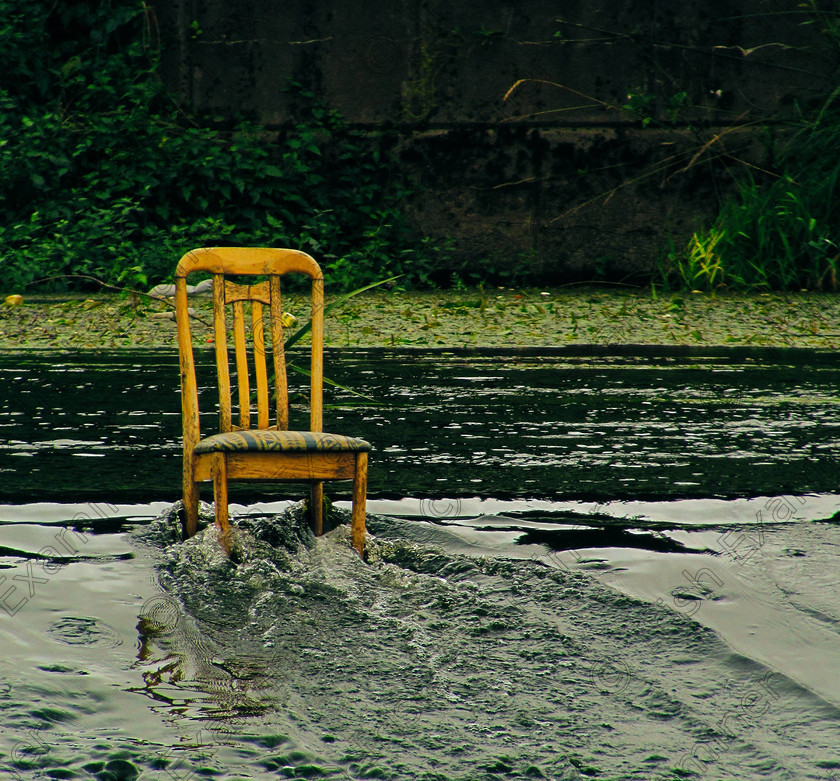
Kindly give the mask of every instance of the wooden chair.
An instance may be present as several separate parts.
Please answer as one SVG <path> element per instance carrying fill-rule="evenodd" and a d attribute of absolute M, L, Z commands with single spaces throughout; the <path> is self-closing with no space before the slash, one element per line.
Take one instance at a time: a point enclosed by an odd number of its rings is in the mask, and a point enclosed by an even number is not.
<path fill-rule="evenodd" d="M 322 432 L 323 342 L 324 291 L 322 271 L 313 258 L 303 252 L 287 249 L 223 247 L 192 250 L 180 259 L 175 274 L 176 314 L 180 360 L 183 432 L 183 497 L 186 515 L 184 532 L 189 537 L 196 533 L 200 482 L 213 480 L 216 523 L 225 541 L 228 533 L 227 480 L 239 479 L 310 481 L 310 518 L 315 535 L 323 534 L 323 480 L 352 479 L 352 544 L 360 554 L 364 554 L 368 443 L 361 439 Z M 297 272 L 312 278 L 310 415 L 309 430 L 289 431 L 289 405 L 281 301 L 281 276 Z M 213 281 L 214 334 L 219 395 L 219 432 L 203 438 L 200 433 L 197 385 L 188 310 L 187 275 L 197 272 L 211 272 Z M 232 304 L 233 337 L 238 395 L 238 424 L 233 424 L 225 307 Z M 252 425 L 244 303 L 250 302 L 256 400 L 256 425 Z M 265 329 L 269 329 L 274 374 L 275 422 L 270 426 Z M 241 285 L 226 279 L 226 275 L 269 277 L 257 284 Z M 264 306 L 268 308 L 269 326 L 264 326 Z"/>

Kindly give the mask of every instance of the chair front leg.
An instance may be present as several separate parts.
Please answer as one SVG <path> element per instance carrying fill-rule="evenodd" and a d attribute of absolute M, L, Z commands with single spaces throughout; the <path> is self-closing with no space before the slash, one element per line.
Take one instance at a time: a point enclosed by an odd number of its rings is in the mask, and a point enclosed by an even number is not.
<path fill-rule="evenodd" d="M 199 494 L 199 484 L 193 480 L 193 472 L 191 458 L 185 455 L 185 462 L 183 468 L 183 500 L 185 519 L 184 517 L 183 535 L 185 539 L 194 536 L 197 530 Z"/>
<path fill-rule="evenodd" d="M 229 533 L 228 502 L 226 456 L 222 451 L 213 454 L 211 467 L 214 489 L 215 513 L 215 522 L 223 540 L 227 538 Z"/>

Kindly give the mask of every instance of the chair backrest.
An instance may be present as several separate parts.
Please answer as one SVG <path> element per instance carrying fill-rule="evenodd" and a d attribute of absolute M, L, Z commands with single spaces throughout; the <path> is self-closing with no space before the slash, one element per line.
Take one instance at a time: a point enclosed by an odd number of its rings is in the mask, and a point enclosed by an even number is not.
<path fill-rule="evenodd" d="M 181 374 L 182 410 L 185 448 L 192 449 L 200 438 L 196 376 L 189 320 L 186 280 L 190 273 L 211 272 L 213 281 L 214 336 L 219 394 L 219 430 L 223 432 L 250 428 L 287 430 L 289 426 L 289 409 L 281 299 L 281 277 L 288 273 L 301 273 L 311 278 L 312 301 L 311 306 L 310 425 L 310 431 L 322 431 L 323 353 L 323 318 L 324 298 L 323 275 L 316 261 L 305 253 L 290 249 L 218 247 L 193 250 L 180 259 L 175 273 L 176 307 Z M 233 422 L 226 309 L 229 304 L 232 309 L 233 340 L 238 391 L 238 423 Z M 252 424 L 245 309 L 250 301 L 251 342 L 256 390 L 256 425 Z M 275 423 L 270 425 L 268 379 L 266 356 L 266 327 L 269 332 L 274 373 Z M 250 285 L 235 284 L 226 275 L 268 277 L 263 281 Z M 265 327 L 265 306 L 270 324 Z"/>

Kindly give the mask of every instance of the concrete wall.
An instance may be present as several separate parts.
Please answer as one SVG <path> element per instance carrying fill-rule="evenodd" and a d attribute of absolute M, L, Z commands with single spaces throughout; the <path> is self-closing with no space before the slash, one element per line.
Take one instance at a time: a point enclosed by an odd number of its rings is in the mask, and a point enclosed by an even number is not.
<path fill-rule="evenodd" d="M 646 270 L 672 234 L 679 243 L 715 211 L 728 166 L 743 169 L 738 159 L 761 159 L 756 134 L 730 128 L 753 121 L 778 122 L 832 88 L 838 67 L 819 30 L 794 0 L 589 0 L 451 2 L 447 0 L 172 0 L 155 8 L 164 38 L 163 76 L 191 111 L 224 117 L 242 111 L 273 127 L 294 121 L 295 100 L 284 88 L 290 78 L 306 86 L 353 124 L 375 135 L 385 124 L 401 132 L 393 162 L 414 175 L 424 191 L 409 208 L 417 229 L 431 236 L 454 236 L 464 259 L 497 264 L 531 256 L 550 279 L 586 278 L 600 270 L 618 276 Z M 518 79 L 535 79 L 521 85 L 505 101 L 505 96 Z M 630 102 L 636 111 L 619 109 Z"/>

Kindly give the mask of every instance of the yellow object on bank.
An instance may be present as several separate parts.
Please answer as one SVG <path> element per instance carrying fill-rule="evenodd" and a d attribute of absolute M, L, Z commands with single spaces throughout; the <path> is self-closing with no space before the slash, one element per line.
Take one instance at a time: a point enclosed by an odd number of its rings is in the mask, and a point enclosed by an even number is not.
<path fill-rule="evenodd" d="M 13 294 L 6 297 L 4 303 L 7 306 L 14 306 L 21 305 L 24 300 L 22 295 L 17 294 Z"/>

